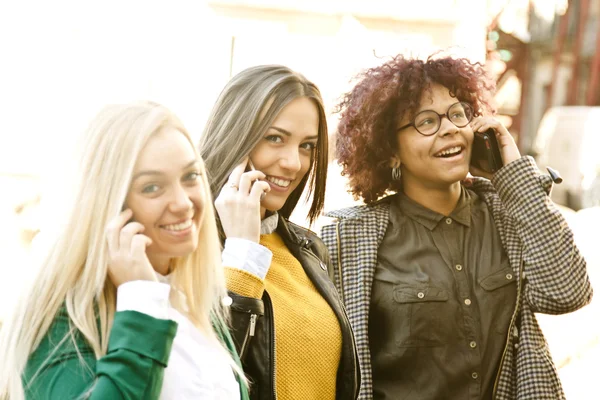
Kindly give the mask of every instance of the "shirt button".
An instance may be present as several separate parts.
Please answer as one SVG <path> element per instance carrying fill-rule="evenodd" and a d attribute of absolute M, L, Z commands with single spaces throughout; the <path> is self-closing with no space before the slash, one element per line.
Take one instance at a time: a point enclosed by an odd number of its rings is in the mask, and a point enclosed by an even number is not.
<path fill-rule="evenodd" d="M 471 375 L 471 376 L 473 379 L 477 379 L 478 378 L 478 374 L 475 372 L 474 371 Z"/>
<path fill-rule="evenodd" d="M 445 224 L 449 224 L 448 225 L 452 223 L 452 219 L 450 218 L 446 218 L 445 222 L 447 223 Z"/>
<path fill-rule="evenodd" d="M 421 299 L 425 297 L 423 296 L 425 296 L 423 292 L 419 292 L 417 295 L 417 297 Z"/>
<path fill-rule="evenodd" d="M 510 274 L 506 274 L 506 279 L 508 280 L 512 280 L 513 276 L 513 275 L 509 273 Z"/>
<path fill-rule="evenodd" d="M 461 266 L 463 265 L 458 264 L 455 266 L 456 270 L 461 271 L 463 267 Z"/>
<path fill-rule="evenodd" d="M 326 271 L 327 269 L 324 263 L 322 262 L 320 262 L 320 266 L 322 270 Z"/>
<path fill-rule="evenodd" d="M 477 346 L 476 342 L 475 341 L 471 341 L 469 345 L 470 345 L 471 348 L 476 348 Z"/>
<path fill-rule="evenodd" d="M 465 305 L 467 305 L 467 306 L 471 305 L 471 300 L 467 298 L 467 299 L 464 300 Z"/>

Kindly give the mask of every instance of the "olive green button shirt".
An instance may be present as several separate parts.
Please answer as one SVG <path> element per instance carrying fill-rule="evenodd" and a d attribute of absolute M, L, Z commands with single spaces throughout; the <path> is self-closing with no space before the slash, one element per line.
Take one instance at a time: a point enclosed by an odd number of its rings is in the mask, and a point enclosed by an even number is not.
<path fill-rule="evenodd" d="M 378 252 L 378 262 L 373 283 L 369 327 L 370 348 L 372 356 L 374 399 L 491 399 L 495 377 L 503 350 L 511 316 L 516 300 L 516 283 L 492 216 L 484 201 L 473 192 L 463 187 L 457 207 L 448 217 L 421 206 L 402 193 L 396 195 L 391 204 L 389 225 Z"/>

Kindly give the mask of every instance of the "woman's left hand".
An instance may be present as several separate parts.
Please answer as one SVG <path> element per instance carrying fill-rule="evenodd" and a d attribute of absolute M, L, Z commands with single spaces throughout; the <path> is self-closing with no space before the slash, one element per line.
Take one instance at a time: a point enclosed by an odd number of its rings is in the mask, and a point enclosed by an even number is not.
<path fill-rule="evenodd" d="M 480 117 L 474 119 L 470 124 L 475 135 L 478 132 L 482 133 L 491 128 L 495 131 L 497 140 L 500 150 L 501 155 L 504 166 L 522 157 L 512 135 L 508 131 L 504 125 L 494 117 Z M 479 168 L 471 166 L 470 169 L 471 174 L 475 176 L 481 176 L 490 179 L 492 178 L 493 174 L 482 170 Z"/>

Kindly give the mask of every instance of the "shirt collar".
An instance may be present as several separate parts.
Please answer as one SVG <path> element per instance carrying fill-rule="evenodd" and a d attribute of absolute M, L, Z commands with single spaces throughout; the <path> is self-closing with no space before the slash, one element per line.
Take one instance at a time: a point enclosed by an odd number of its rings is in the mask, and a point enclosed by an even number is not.
<path fill-rule="evenodd" d="M 261 221 L 261 230 L 260 234 L 263 235 L 267 235 L 272 233 L 277 229 L 278 223 L 278 214 L 279 213 L 275 212 L 274 213 L 268 216 Z"/>
<path fill-rule="evenodd" d="M 171 278 L 170 274 L 166 275 L 163 275 L 155 271 L 155 275 L 156 275 L 158 281 L 162 283 L 170 284 L 171 282 Z"/>
<path fill-rule="evenodd" d="M 395 202 L 401 212 L 410 218 L 424 226 L 429 230 L 433 230 L 442 219 L 449 218 L 459 223 L 468 227 L 470 226 L 470 209 L 471 197 L 466 189 L 461 186 L 461 193 L 457 204 L 454 210 L 447 216 L 429 209 L 417 203 L 400 191 Z"/>
<path fill-rule="evenodd" d="M 468 190 L 461 186 L 461 194 L 458 202 L 455 208 L 452 212 L 449 217 L 459 223 L 468 227 L 470 226 L 471 216 L 471 209 L 472 197 Z"/>

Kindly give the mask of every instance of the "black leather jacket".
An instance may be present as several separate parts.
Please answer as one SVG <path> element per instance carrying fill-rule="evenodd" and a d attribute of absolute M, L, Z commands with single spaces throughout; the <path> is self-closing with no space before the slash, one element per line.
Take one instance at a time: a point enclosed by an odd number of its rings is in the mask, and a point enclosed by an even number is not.
<path fill-rule="evenodd" d="M 337 291 L 330 278 L 327 267 L 331 267 L 327 250 L 322 241 L 313 233 L 279 217 L 277 231 L 290 251 L 300 262 L 311 281 L 333 310 L 341 327 L 342 337 L 342 352 L 337 377 L 336 400 L 353 400 L 357 398 L 360 385 L 360 374 L 354 338 L 345 310 Z M 272 303 L 266 289 L 261 300 L 229 293 L 233 300 L 231 307 L 231 332 L 242 362 L 244 371 L 250 380 L 250 399 L 255 400 L 276 400 L 275 379 L 275 360 L 274 325 Z"/>

